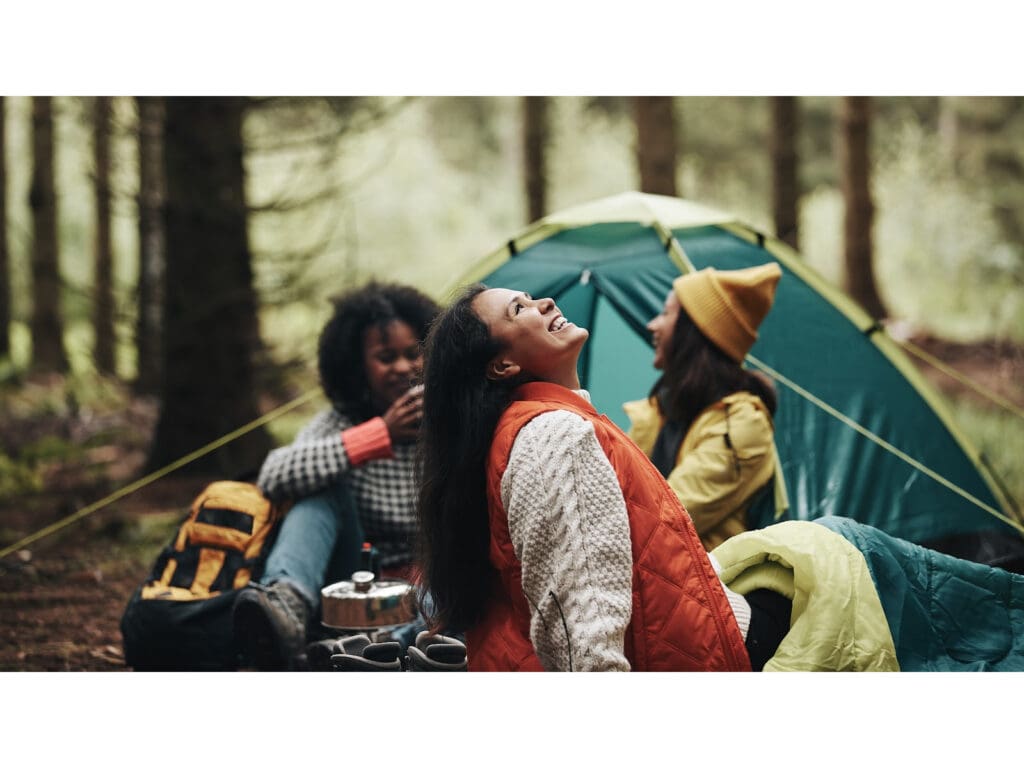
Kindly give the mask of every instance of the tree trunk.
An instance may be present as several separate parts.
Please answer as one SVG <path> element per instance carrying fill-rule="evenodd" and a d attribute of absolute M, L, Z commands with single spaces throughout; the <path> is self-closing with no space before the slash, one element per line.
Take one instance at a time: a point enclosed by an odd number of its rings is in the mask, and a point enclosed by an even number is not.
<path fill-rule="evenodd" d="M 150 469 L 162 466 L 250 422 L 258 416 L 253 357 L 259 341 L 257 309 L 247 232 L 242 135 L 244 98 L 167 98 L 164 128 L 165 176 L 167 188 L 165 226 L 167 254 L 165 275 L 163 379 L 161 389 L 161 410 L 149 460 Z M 234 476 L 257 470 L 273 441 L 261 427 L 187 467 L 188 471 Z"/>
<path fill-rule="evenodd" d="M 798 203 L 800 195 L 797 152 L 797 138 L 799 131 L 799 116 L 796 96 L 771 97 L 772 118 L 771 122 L 772 202 L 776 237 L 798 250 Z"/>
<path fill-rule="evenodd" d="M 6 160 L 6 98 L 0 95 L 0 359 L 10 357 L 11 293 L 11 271 L 9 260 L 7 229 L 7 200 L 6 191 L 7 183 Z"/>
<path fill-rule="evenodd" d="M 96 97 L 94 104 L 94 186 L 96 205 L 94 261 L 94 332 L 95 336 L 94 359 L 97 370 L 101 373 L 111 375 L 116 374 L 114 308 L 111 231 L 110 150 L 111 97 Z"/>
<path fill-rule="evenodd" d="M 31 320 L 32 354 L 32 368 L 40 372 L 67 372 L 68 364 L 63 344 L 63 329 L 60 310 L 60 295 L 61 281 L 59 271 L 56 196 L 55 192 L 52 102 L 50 97 L 33 97 L 32 136 L 33 162 L 29 200 L 33 224 L 32 272 L 33 288 L 33 308 Z"/>
<path fill-rule="evenodd" d="M 543 217 L 547 211 L 546 195 L 547 187 L 546 162 L 546 152 L 548 129 L 548 98 L 541 96 L 523 98 L 524 134 L 524 152 L 525 180 L 528 209 L 528 221 L 533 222 Z"/>
<path fill-rule="evenodd" d="M 657 97 L 634 97 L 634 112 L 637 131 L 636 153 L 642 192 L 673 196 L 677 195 L 676 182 L 677 143 L 676 139 L 673 97 L 661 96 Z"/>
<path fill-rule="evenodd" d="M 839 151 L 841 186 L 845 207 L 844 230 L 844 289 L 871 315 L 877 319 L 886 318 L 887 312 L 878 293 L 874 275 L 872 245 L 873 205 L 870 190 L 870 155 L 869 151 L 871 108 L 870 97 L 841 97 L 839 105 L 840 128 Z"/>
<path fill-rule="evenodd" d="M 960 122 L 958 112 L 957 97 L 947 96 L 939 96 L 938 133 L 943 149 L 951 158 L 955 168 L 959 162 L 960 146 Z"/>
<path fill-rule="evenodd" d="M 981 106 L 976 113 L 981 116 L 976 122 L 976 128 L 984 138 L 983 170 L 985 181 L 995 218 L 1006 240 L 1016 245 L 1024 242 L 1024 218 L 1019 201 L 1024 197 L 1024 164 L 1021 159 L 1020 143 L 1009 127 L 1019 122 L 1024 103 L 1020 97 L 972 97 L 969 103 Z"/>
<path fill-rule="evenodd" d="M 138 97 L 136 101 L 138 114 L 139 198 L 138 202 L 139 258 L 137 293 L 138 314 L 136 324 L 137 374 L 134 390 L 140 394 L 155 394 L 159 392 L 162 367 L 161 350 L 163 295 L 162 286 L 165 261 L 165 246 L 163 224 L 163 210 L 165 191 L 163 163 L 163 141 L 164 99 L 160 97 Z"/>

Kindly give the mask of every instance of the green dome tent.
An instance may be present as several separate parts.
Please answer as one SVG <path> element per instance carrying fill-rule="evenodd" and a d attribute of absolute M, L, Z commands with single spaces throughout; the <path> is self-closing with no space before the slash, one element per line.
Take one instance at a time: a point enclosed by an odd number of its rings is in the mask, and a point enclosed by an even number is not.
<path fill-rule="evenodd" d="M 895 536 L 965 558 L 1014 569 L 1024 566 L 1024 526 L 1021 514 L 909 360 L 881 326 L 849 298 L 817 275 L 785 243 L 766 237 L 727 214 L 682 199 L 630 192 L 567 209 L 541 219 L 471 268 L 455 287 L 478 281 L 555 298 L 566 316 L 592 333 L 580 361 L 580 378 L 598 408 L 625 429 L 628 423 L 620 404 L 646 396 L 657 376 L 646 322 L 658 312 L 675 276 L 700 268 L 737 269 L 776 260 L 784 271 L 773 306 L 747 362 L 774 377 L 779 393 L 776 439 L 789 498 L 788 512 L 765 504 L 750 525 L 759 527 L 779 519 L 810 519 L 832 515 L 851 517 Z"/>

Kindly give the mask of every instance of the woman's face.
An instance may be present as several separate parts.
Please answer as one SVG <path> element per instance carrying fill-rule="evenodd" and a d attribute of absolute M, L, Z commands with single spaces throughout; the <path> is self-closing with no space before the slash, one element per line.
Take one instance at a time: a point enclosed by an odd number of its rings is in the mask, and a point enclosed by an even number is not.
<path fill-rule="evenodd" d="M 580 351 L 590 332 L 565 319 L 551 298 L 534 299 L 524 292 L 498 288 L 482 291 L 472 300 L 472 309 L 488 328 L 492 338 L 502 345 L 503 351 L 489 364 L 488 377 L 502 379 L 523 374 L 527 379 L 553 382 L 574 388 L 580 387 L 575 366 Z"/>
<path fill-rule="evenodd" d="M 423 355 L 420 343 L 412 327 L 403 321 L 395 319 L 384 328 L 384 334 L 378 326 L 370 326 L 364 333 L 363 342 L 365 371 L 372 402 L 377 409 L 383 412 L 412 386 L 422 373 Z"/>
<path fill-rule="evenodd" d="M 674 290 L 670 290 L 664 304 L 662 311 L 649 322 L 646 327 L 652 334 L 655 353 L 653 364 L 656 369 L 663 369 L 670 353 L 673 333 L 680 310 L 680 305 Z"/>

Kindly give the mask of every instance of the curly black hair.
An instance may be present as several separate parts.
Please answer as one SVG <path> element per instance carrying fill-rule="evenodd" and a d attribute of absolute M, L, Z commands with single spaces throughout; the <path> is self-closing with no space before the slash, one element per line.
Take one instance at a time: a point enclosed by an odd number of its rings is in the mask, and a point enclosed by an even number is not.
<path fill-rule="evenodd" d="M 318 359 L 320 382 L 325 395 L 337 409 L 357 418 L 365 420 L 377 415 L 371 403 L 369 387 L 363 363 L 365 331 L 375 325 L 383 334 L 390 323 L 399 320 L 408 324 L 422 343 L 441 308 L 435 301 L 411 286 L 372 281 L 361 287 L 350 290 L 333 299 L 334 313 L 321 332 L 318 345 Z"/>

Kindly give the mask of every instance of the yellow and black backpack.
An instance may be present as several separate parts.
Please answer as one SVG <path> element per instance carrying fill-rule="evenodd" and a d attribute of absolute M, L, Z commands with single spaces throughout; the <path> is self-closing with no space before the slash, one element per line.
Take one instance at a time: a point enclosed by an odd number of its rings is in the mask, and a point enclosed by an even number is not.
<path fill-rule="evenodd" d="M 192 502 L 189 512 L 170 543 L 160 553 L 146 581 L 133 594 L 122 617 L 121 626 L 126 665 L 140 671 L 177 670 L 229 670 L 237 667 L 232 631 L 231 613 L 237 592 L 259 576 L 286 509 L 267 500 L 256 485 L 244 482 L 218 481 L 207 486 Z"/>

